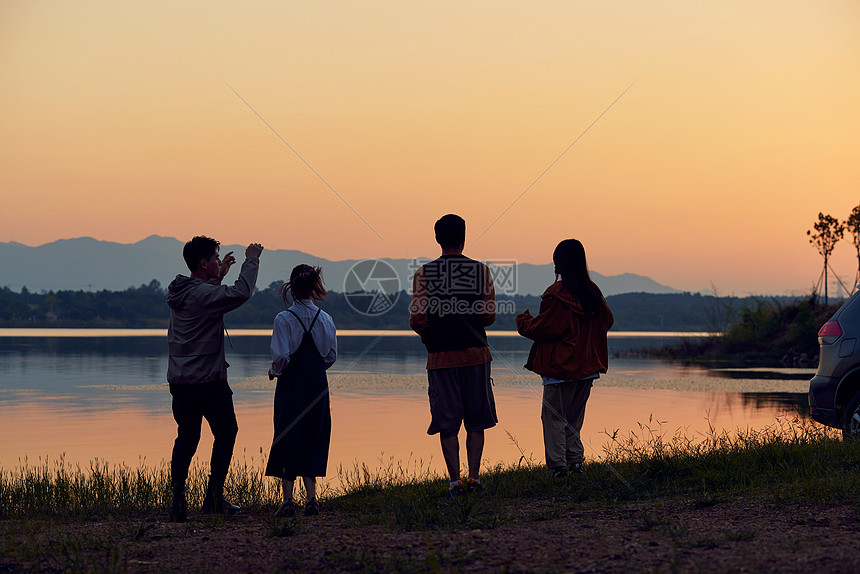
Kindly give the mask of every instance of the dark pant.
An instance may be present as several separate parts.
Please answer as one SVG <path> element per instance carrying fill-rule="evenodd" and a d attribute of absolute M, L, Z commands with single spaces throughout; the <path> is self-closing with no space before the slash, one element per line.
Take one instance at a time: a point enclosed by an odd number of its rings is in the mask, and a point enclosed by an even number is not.
<path fill-rule="evenodd" d="M 183 486 L 187 477 L 190 464 L 199 442 L 203 417 L 208 422 L 214 438 L 210 467 L 213 481 L 223 483 L 229 469 L 238 428 L 232 398 L 232 392 L 226 380 L 208 383 L 196 384 L 170 384 L 170 391 L 172 395 L 172 412 L 178 427 L 178 434 L 174 445 L 171 464 L 172 482 L 173 486 Z"/>
<path fill-rule="evenodd" d="M 543 428 L 546 461 L 548 468 L 557 468 L 583 462 L 584 449 L 580 434 L 584 421 L 585 408 L 592 386 L 592 380 L 573 380 L 543 386 L 543 395 L 541 417 Z"/>

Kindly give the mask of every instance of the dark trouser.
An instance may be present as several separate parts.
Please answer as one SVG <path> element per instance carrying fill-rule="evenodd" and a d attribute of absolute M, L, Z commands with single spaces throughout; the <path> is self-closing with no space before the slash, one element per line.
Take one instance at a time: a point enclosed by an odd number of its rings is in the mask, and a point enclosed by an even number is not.
<path fill-rule="evenodd" d="M 211 383 L 195 384 L 170 384 L 173 415 L 178 427 L 178 434 L 173 449 L 171 465 L 172 483 L 174 487 L 183 487 L 187 477 L 190 464 L 199 442 L 203 417 L 208 422 L 214 438 L 210 464 L 211 468 L 212 480 L 221 485 L 226 478 L 231 460 L 238 428 L 232 400 L 232 391 L 225 380 Z"/>
<path fill-rule="evenodd" d="M 572 380 L 543 386 L 543 395 L 541 416 L 543 428 L 546 461 L 548 468 L 556 468 L 583 462 L 584 450 L 580 434 L 583 425 L 586 404 L 593 384 L 590 380 L 581 381 Z"/>

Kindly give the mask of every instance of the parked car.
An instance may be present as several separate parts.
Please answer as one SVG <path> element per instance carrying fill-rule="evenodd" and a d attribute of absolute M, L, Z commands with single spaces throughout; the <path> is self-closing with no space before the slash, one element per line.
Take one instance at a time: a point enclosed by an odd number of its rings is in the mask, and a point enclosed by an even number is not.
<path fill-rule="evenodd" d="M 860 289 L 853 294 L 819 330 L 818 337 L 820 348 L 818 370 L 810 382 L 809 394 L 810 414 L 813 419 L 822 424 L 841 429 L 845 440 L 860 439 L 860 347 L 856 344 L 860 337 Z"/>

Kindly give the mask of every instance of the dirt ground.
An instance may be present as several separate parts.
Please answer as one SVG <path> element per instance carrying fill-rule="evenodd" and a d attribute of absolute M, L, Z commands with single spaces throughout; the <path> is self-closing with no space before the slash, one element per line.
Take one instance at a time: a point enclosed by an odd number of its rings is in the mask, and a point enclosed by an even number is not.
<path fill-rule="evenodd" d="M 321 516 L 276 520 L 263 513 L 247 513 L 231 518 L 195 516 L 186 524 L 170 524 L 163 515 L 66 523 L 42 520 L 0 520 L 1 548 L 0 572 L 280 572 L 314 571 L 355 572 L 365 571 L 440 572 L 857 572 L 856 560 L 860 544 L 857 506 L 848 503 L 834 506 L 779 504 L 747 499 L 707 504 L 680 500 L 628 504 L 607 508 L 558 511 L 549 502 L 511 509 L 511 515 L 496 528 L 485 530 L 464 529 L 399 532 L 385 527 L 356 525 L 352 518 L 323 507 Z"/>

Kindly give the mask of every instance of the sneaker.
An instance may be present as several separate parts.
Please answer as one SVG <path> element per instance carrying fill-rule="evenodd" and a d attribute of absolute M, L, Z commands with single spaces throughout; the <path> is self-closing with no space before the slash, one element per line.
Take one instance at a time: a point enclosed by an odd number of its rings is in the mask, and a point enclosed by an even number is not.
<path fill-rule="evenodd" d="M 548 471 L 552 476 L 554 478 L 565 478 L 568 473 L 568 468 L 561 466 L 563 467 L 548 467 Z"/>
<path fill-rule="evenodd" d="M 218 514 L 234 515 L 239 513 L 241 508 L 233 504 L 222 495 L 216 495 L 213 493 L 207 493 L 202 505 L 201 512 L 209 514 L 213 513 Z"/>
<path fill-rule="evenodd" d="M 478 493 L 482 492 L 483 488 L 481 482 L 479 478 L 473 478 L 469 477 L 466 484 L 465 490 L 467 494 Z"/>
<path fill-rule="evenodd" d="M 320 507 L 318 501 L 314 498 L 307 500 L 306 507 L 303 514 L 305 516 L 314 516 L 320 514 Z"/>
<path fill-rule="evenodd" d="M 582 467 L 582 463 L 572 463 L 574 464 L 569 464 L 567 467 L 567 472 L 570 474 L 582 474 L 583 472 Z"/>
<path fill-rule="evenodd" d="M 296 511 L 296 507 L 292 499 L 287 501 L 283 502 L 274 515 L 276 517 L 291 517 L 295 515 Z"/>
<path fill-rule="evenodd" d="M 175 490 L 173 493 L 169 514 L 169 518 L 171 522 L 185 523 L 188 519 L 187 504 L 185 490 Z"/>
<path fill-rule="evenodd" d="M 464 494 L 464 489 L 463 485 L 462 480 L 458 480 L 455 482 L 451 482 L 448 490 L 446 496 L 448 499 L 452 499 Z"/>

